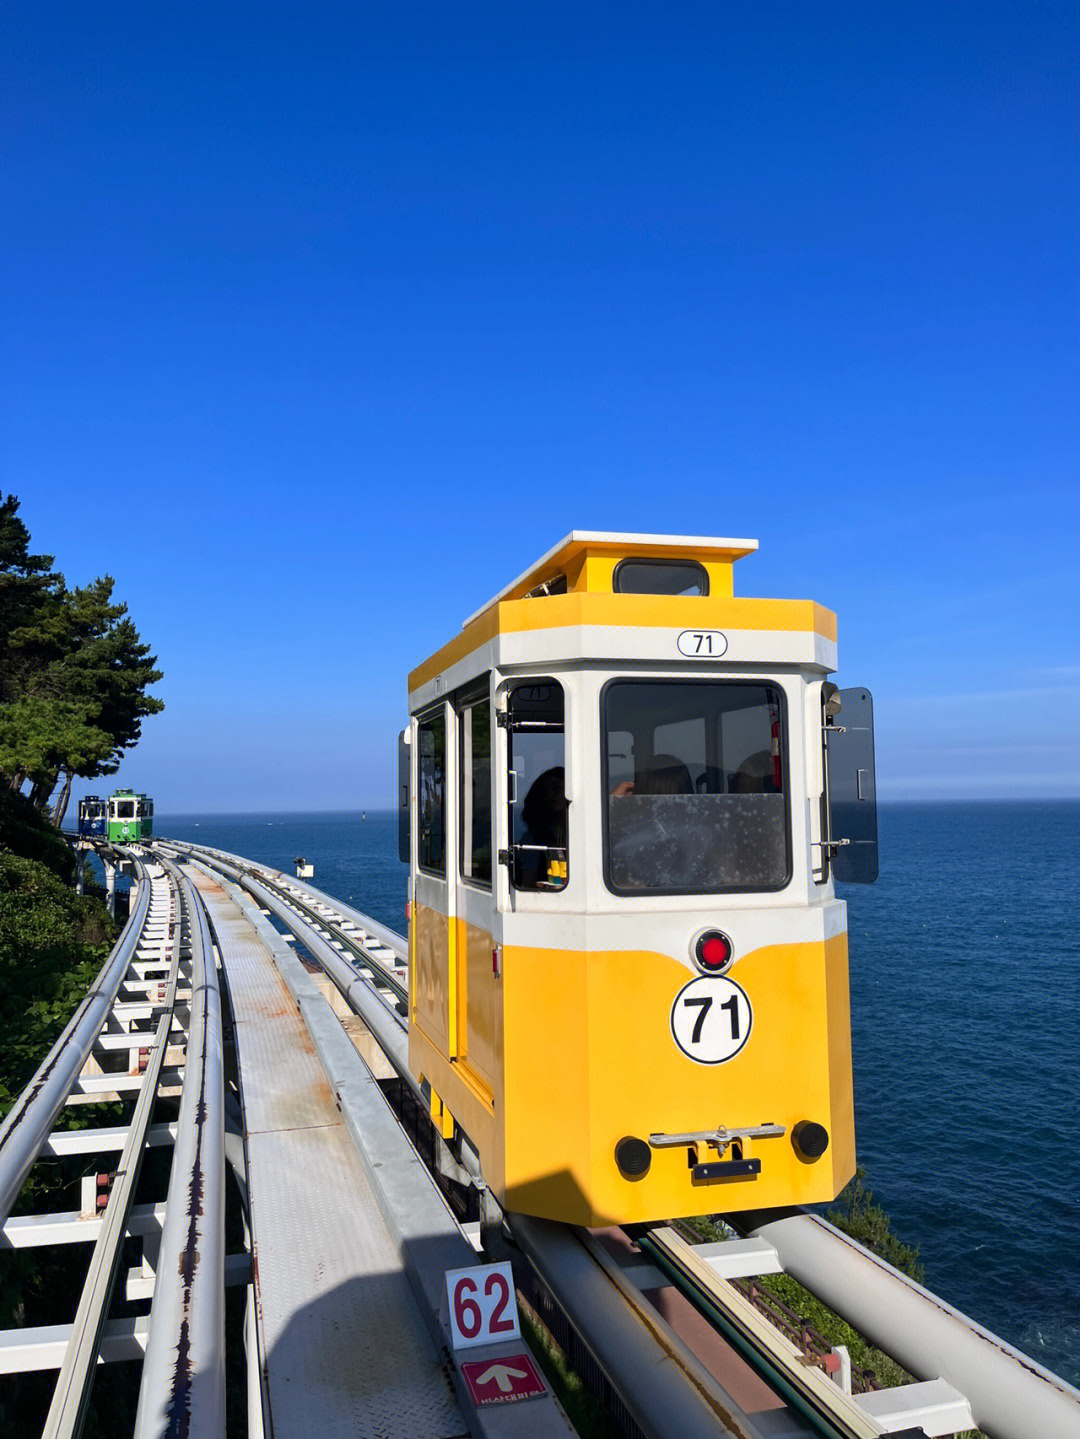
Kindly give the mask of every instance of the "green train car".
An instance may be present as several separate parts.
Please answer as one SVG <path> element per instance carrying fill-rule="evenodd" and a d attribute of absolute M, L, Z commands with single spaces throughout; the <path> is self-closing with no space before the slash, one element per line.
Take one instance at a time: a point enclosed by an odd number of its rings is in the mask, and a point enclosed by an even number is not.
<path fill-rule="evenodd" d="M 122 789 L 113 793 L 109 800 L 107 837 L 110 842 L 140 842 L 152 838 L 153 826 L 153 801 L 149 796 Z"/>

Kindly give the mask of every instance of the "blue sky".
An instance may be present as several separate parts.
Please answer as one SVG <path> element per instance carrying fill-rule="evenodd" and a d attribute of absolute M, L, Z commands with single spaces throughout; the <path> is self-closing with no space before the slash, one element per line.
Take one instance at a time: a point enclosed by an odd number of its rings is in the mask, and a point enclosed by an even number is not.
<path fill-rule="evenodd" d="M 116 778 L 155 795 L 159 812 L 389 805 L 394 735 L 404 716 L 404 675 L 491 594 L 574 527 L 758 537 L 762 551 L 736 567 L 738 593 L 815 598 L 839 612 L 841 683 L 867 683 L 876 695 L 880 792 L 890 798 L 1080 795 L 1078 274 L 1080 255 L 1080 18 L 1074 4 L 429 5 L 10 5 L 0 45 L 4 164 L 0 173 L 0 489 L 18 494 L 34 540 L 76 584 L 108 571 L 167 675 L 157 692 L 167 701 Z"/>

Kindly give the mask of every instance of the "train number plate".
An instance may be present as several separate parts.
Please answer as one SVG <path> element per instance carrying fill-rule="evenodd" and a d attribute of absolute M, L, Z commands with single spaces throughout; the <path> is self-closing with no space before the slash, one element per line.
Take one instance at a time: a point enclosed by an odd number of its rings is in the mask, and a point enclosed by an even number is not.
<path fill-rule="evenodd" d="M 749 998 L 740 985 L 725 977 L 699 976 L 685 985 L 675 997 L 670 1014 L 671 1033 L 679 1049 L 694 1062 L 711 1065 L 726 1062 L 739 1053 L 749 1038 L 753 1021 L 752 1007 Z"/>
<path fill-rule="evenodd" d="M 680 632 L 677 638 L 677 650 L 686 657 L 709 659 L 722 657 L 727 650 L 728 642 L 726 635 L 718 631 L 706 630 L 688 631 Z"/>

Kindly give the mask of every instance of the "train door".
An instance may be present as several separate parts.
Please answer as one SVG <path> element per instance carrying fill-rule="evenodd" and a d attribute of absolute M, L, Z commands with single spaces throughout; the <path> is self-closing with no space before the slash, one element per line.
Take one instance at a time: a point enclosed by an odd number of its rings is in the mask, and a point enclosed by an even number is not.
<path fill-rule="evenodd" d="M 455 889 L 452 866 L 455 837 L 447 819 L 454 755 L 448 739 L 453 714 L 444 703 L 419 715 L 416 728 L 415 761 L 417 826 L 412 917 L 413 950 L 411 1019 L 441 1051 L 453 1059 L 457 1051 L 457 1014 L 454 1000 L 456 951 L 454 927 Z"/>
<path fill-rule="evenodd" d="M 462 1077 L 486 1103 L 492 1104 L 496 1079 L 501 1069 L 501 1025 L 497 1009 L 497 934 L 495 916 L 493 845 L 492 714 L 489 676 L 481 684 L 462 693 L 456 703 L 458 736 L 457 825 L 458 850 L 456 912 L 457 1060 Z"/>

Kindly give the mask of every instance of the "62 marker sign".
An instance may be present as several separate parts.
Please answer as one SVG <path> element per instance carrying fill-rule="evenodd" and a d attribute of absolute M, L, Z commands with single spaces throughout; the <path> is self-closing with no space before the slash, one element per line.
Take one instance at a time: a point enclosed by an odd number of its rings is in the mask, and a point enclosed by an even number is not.
<path fill-rule="evenodd" d="M 521 1337 L 514 1282 L 510 1262 L 504 1261 L 493 1265 L 480 1265 L 446 1272 L 446 1281 L 453 1346 L 455 1350 Z"/>
<path fill-rule="evenodd" d="M 750 1035 L 753 1019 L 751 1003 L 745 991 L 730 978 L 699 976 L 685 985 L 676 996 L 671 1008 L 670 1021 L 672 1035 L 679 1049 L 695 1062 L 709 1065 L 727 1062 L 741 1051 Z"/>

